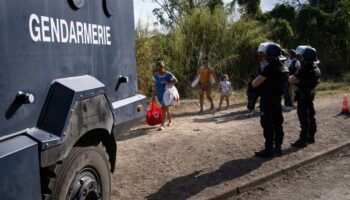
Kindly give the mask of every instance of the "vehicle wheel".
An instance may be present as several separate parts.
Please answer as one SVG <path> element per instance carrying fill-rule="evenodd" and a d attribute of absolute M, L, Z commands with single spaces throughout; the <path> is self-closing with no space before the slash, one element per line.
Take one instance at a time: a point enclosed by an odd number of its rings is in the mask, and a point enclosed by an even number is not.
<path fill-rule="evenodd" d="M 61 200 L 110 200 L 110 166 L 108 160 L 108 156 L 102 145 L 97 146 L 81 147 L 73 147 L 68 156 L 63 161 L 61 164 L 57 164 L 50 169 L 52 178 L 48 178 L 47 191 L 51 191 L 51 194 L 44 194 L 44 199 Z"/>

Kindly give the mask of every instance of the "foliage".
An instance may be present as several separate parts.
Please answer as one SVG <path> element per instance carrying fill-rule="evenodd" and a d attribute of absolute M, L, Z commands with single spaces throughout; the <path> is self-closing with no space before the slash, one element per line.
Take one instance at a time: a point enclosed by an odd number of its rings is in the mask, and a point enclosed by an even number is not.
<path fill-rule="evenodd" d="M 296 0 L 285 1 L 281 4 L 277 4 L 272 11 L 262 14 L 260 7 L 260 0 L 233 0 L 226 6 L 222 0 L 152 0 L 160 6 L 153 11 L 160 23 L 166 27 L 166 31 L 151 30 L 147 27 L 138 26 L 136 30 L 137 57 L 139 86 L 140 90 L 147 95 L 154 95 L 154 87 L 152 77 L 152 71 L 155 61 L 161 59 L 165 61 L 167 69 L 175 74 L 179 81 L 178 88 L 182 96 L 190 97 L 196 91 L 190 88 L 190 84 L 196 74 L 202 57 L 209 56 L 209 61 L 219 77 L 224 73 L 228 74 L 236 89 L 244 87 L 250 74 L 257 74 L 257 63 L 256 50 L 259 43 L 270 40 L 279 43 L 285 49 L 295 48 L 299 45 L 308 44 L 316 48 L 321 62 L 320 67 L 322 71 L 323 79 L 340 80 L 348 80 L 348 75 L 343 73 L 350 70 L 350 0 L 311 0 L 307 2 Z M 237 20 L 232 20 L 233 10 L 225 8 L 238 6 L 242 16 Z"/>
<path fill-rule="evenodd" d="M 283 19 L 270 19 L 267 24 L 270 29 L 270 37 L 271 39 L 284 47 L 286 47 L 290 46 L 292 41 L 293 41 L 294 35 L 293 30 L 290 24 L 287 20 Z"/>
<path fill-rule="evenodd" d="M 151 0 L 159 5 L 159 7 L 154 9 L 153 11 L 154 15 L 158 18 L 159 22 L 167 27 L 171 27 L 175 24 L 176 25 L 178 25 L 178 17 L 181 16 L 187 15 L 191 15 L 196 8 L 200 8 L 205 7 L 210 9 L 210 11 L 214 11 L 217 7 L 222 7 L 224 4 L 222 0 Z"/>
<path fill-rule="evenodd" d="M 284 19 L 289 22 L 293 22 L 295 18 L 297 13 L 296 13 L 295 9 L 292 5 L 286 4 L 278 4 L 268 13 L 272 16 L 271 17 L 279 19 Z"/>
<path fill-rule="evenodd" d="M 253 18 L 257 18 L 261 16 L 262 14 L 262 12 L 260 6 L 261 0 L 233 0 L 232 3 L 235 4 L 237 3 L 241 8 L 241 12 L 248 17 Z"/>

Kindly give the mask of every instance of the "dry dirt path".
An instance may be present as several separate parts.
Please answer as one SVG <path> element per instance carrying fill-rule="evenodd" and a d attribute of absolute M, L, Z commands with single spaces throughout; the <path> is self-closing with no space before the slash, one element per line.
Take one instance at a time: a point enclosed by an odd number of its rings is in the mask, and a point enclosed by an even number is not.
<path fill-rule="evenodd" d="M 284 199 L 293 200 L 299 200 L 303 199 L 314 200 L 328 200 L 332 199 L 337 200 L 350 200 L 350 155 L 350 148 L 348 148 L 343 151 L 326 159 L 317 162 L 294 171 L 288 175 L 277 178 L 262 185 L 252 191 L 242 194 L 236 197 L 230 198 L 230 200 L 280 200 Z"/>
<path fill-rule="evenodd" d="M 285 123 L 284 121 L 285 140 L 282 147 L 284 156 L 268 160 L 252 157 L 254 151 L 259 150 L 263 147 L 263 137 L 258 114 L 248 119 L 246 113 L 244 105 L 234 105 L 228 110 L 217 112 L 208 113 L 200 115 L 184 113 L 182 117 L 175 118 L 172 126 L 160 132 L 154 128 L 150 128 L 145 125 L 139 127 L 117 141 L 118 148 L 117 159 L 117 169 L 112 178 L 112 199 L 132 200 L 143 199 L 157 200 L 162 199 L 168 200 L 197 199 L 209 199 L 227 192 L 242 185 L 258 179 L 265 175 L 314 157 L 340 145 L 350 142 L 350 118 L 346 116 L 339 116 L 341 105 L 341 96 L 331 97 L 316 100 L 316 105 L 318 132 L 316 136 L 316 143 L 300 150 L 290 147 L 290 143 L 298 137 L 299 127 L 296 111 L 284 113 Z"/>

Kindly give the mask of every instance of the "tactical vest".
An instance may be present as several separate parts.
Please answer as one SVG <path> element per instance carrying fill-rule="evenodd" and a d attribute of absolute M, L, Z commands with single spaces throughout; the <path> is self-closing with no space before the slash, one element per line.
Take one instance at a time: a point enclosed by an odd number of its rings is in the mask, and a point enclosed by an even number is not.
<path fill-rule="evenodd" d="M 303 77 L 298 84 L 296 84 L 297 87 L 301 89 L 308 89 L 313 90 L 320 82 L 321 72 L 317 64 L 312 63 L 308 63 L 310 64 L 307 64 L 300 69 L 300 73 L 305 73 Z"/>
<path fill-rule="evenodd" d="M 281 62 L 279 61 L 274 61 L 269 63 L 270 67 L 272 67 L 272 72 L 271 76 L 266 79 L 263 84 L 264 84 L 263 87 L 262 95 L 276 96 L 280 96 L 283 95 L 284 91 L 285 83 L 286 85 L 286 80 L 284 71 L 285 71 Z"/>

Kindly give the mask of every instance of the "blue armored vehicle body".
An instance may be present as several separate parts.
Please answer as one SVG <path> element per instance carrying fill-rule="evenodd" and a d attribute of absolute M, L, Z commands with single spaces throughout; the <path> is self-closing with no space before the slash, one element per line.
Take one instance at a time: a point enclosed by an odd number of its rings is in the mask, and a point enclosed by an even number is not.
<path fill-rule="evenodd" d="M 116 138 L 145 116 L 146 98 L 138 93 L 137 84 L 135 49 L 135 37 L 133 11 L 133 0 L 28 0 L 24 1 L 14 0 L 0 0 L 0 161 L 0 200 L 17 199 L 110 199 L 110 173 L 114 171 L 116 161 Z"/>

